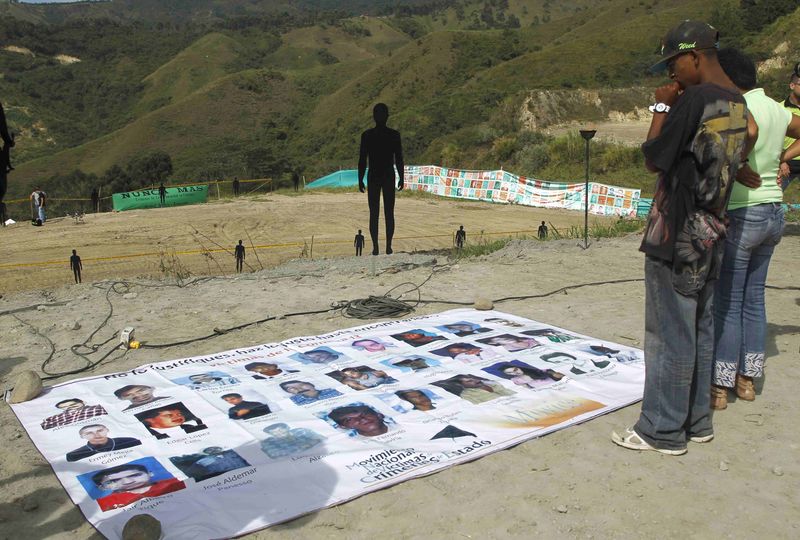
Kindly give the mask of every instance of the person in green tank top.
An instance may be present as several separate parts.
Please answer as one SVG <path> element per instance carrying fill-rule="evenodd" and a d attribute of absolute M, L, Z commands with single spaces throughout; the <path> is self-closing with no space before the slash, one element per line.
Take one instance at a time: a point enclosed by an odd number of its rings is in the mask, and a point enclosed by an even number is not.
<path fill-rule="evenodd" d="M 728 76 L 743 93 L 747 106 L 759 127 L 758 139 L 740 174 L 760 175 L 761 181 L 759 187 L 749 187 L 739 182 L 734 183 L 728 206 L 728 228 L 720 276 L 716 285 L 714 309 L 715 355 L 711 394 L 711 408 L 720 410 L 727 407 L 728 389 L 734 389 L 740 400 L 751 401 L 755 399 L 753 378 L 762 376 L 765 363 L 766 318 L 764 292 L 769 263 L 776 245 L 780 242 L 784 226 L 783 193 L 779 183 L 779 170 L 786 136 L 800 138 L 800 116 L 793 115 L 781 104 L 768 97 L 762 88 L 757 88 L 757 71 L 753 61 L 737 49 L 723 49 L 718 54 L 720 64 Z"/>

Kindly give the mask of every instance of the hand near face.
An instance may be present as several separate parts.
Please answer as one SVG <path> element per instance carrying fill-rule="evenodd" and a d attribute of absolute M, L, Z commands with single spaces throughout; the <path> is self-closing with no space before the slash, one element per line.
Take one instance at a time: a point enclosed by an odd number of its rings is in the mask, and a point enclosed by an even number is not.
<path fill-rule="evenodd" d="M 676 82 L 672 82 L 668 84 L 660 87 L 655 92 L 655 98 L 656 102 L 660 102 L 670 106 L 674 105 L 680 94 L 680 85 Z"/>

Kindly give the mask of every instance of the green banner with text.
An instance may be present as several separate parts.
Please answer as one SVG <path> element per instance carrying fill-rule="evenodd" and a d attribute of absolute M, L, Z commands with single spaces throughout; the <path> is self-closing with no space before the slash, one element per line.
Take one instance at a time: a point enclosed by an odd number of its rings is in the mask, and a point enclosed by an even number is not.
<path fill-rule="evenodd" d="M 167 188 L 163 198 L 163 202 L 158 188 L 112 194 L 113 210 L 120 211 L 135 209 L 152 208 L 206 203 L 208 195 L 208 185 L 184 186 L 183 187 Z"/>

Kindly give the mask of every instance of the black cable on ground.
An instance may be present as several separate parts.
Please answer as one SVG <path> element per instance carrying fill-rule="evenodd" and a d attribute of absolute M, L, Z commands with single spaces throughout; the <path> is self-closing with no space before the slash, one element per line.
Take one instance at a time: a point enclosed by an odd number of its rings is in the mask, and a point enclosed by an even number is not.
<path fill-rule="evenodd" d="M 154 285 L 125 281 L 113 281 L 107 288 L 101 283 L 92 285 L 97 288 L 106 290 L 106 300 L 109 306 L 109 311 L 106 317 L 82 343 L 71 345 L 70 351 L 84 360 L 85 366 L 72 370 L 57 372 L 48 372 L 48 365 L 53 361 L 56 351 L 55 344 L 35 326 L 17 316 L 17 312 L 35 309 L 39 305 L 1 312 L 0 316 L 11 315 L 19 322 L 31 328 L 34 333 L 47 341 L 51 349 L 50 353 L 40 366 L 41 371 L 45 376 L 41 379 L 45 381 L 82 373 L 93 369 L 111 356 L 114 352 L 124 348 L 122 354 L 110 360 L 114 362 L 127 354 L 127 348 L 121 343 L 113 347 L 97 360 L 92 360 L 88 355 L 97 354 L 99 350 L 117 337 L 116 331 L 107 339 L 99 343 L 94 344 L 90 342 L 95 335 L 108 324 L 114 312 L 114 307 L 110 297 L 111 291 L 121 295 L 127 293 L 131 285 L 137 285 L 149 287 L 167 287 L 176 286 L 180 288 L 207 281 L 212 278 L 197 278 L 184 284 L 160 284 Z M 45 305 L 51 306 L 64 304 L 66 302 L 58 302 Z"/>
<path fill-rule="evenodd" d="M 141 343 L 140 348 L 160 349 L 193 343 L 209 339 L 251 326 L 259 324 L 280 318 L 286 318 L 290 317 L 326 313 L 337 309 L 335 306 L 327 309 L 291 313 L 280 316 L 273 316 L 224 329 L 215 328 L 214 333 L 204 336 L 196 338 L 192 338 L 175 342 L 160 344 Z"/>
<path fill-rule="evenodd" d="M 413 312 L 422 304 L 438 304 L 472 306 L 473 302 L 433 299 L 422 299 L 420 290 L 436 273 L 435 267 L 426 279 L 418 285 L 412 282 L 404 282 L 388 290 L 384 295 L 339 302 L 326 309 L 290 313 L 280 316 L 273 316 L 223 329 L 215 328 L 213 333 L 204 336 L 173 342 L 157 344 L 142 342 L 139 348 L 162 349 L 189 344 L 206 340 L 235 331 L 281 318 L 321 314 L 339 310 L 345 318 L 367 319 L 403 317 Z M 114 309 L 110 297 L 111 291 L 121 295 L 127 293 L 131 284 L 149 287 L 165 287 L 176 286 L 180 288 L 207 281 L 212 278 L 198 278 L 184 284 L 168 284 L 154 285 L 125 281 L 115 281 L 106 289 L 106 300 L 109 305 L 109 312 L 103 321 L 81 344 L 73 345 L 69 350 L 86 361 L 86 366 L 70 371 L 53 373 L 47 372 L 47 365 L 52 361 L 56 351 L 54 343 L 34 326 L 16 316 L 13 311 L 4 312 L 0 315 L 12 314 L 18 321 L 31 327 L 36 334 L 46 339 L 50 345 L 51 352 L 42 364 L 41 369 L 46 376 L 43 381 L 84 372 L 92 369 L 108 358 L 112 353 L 125 345 L 120 344 L 106 352 L 100 359 L 92 361 L 87 356 L 94 354 L 116 337 L 116 332 L 103 342 L 96 344 L 90 344 L 91 339 L 106 325 L 113 315 Z M 504 297 L 493 301 L 498 303 L 547 297 L 579 288 L 627 283 L 644 282 L 643 277 L 585 283 L 565 286 L 545 293 Z M 781 290 L 800 290 L 800 287 L 787 287 L 765 286 L 770 289 Z M 416 293 L 417 298 L 412 301 L 403 301 L 402 297 L 411 293 Z M 392 297 L 392 293 L 404 287 L 410 288 Z M 127 347 L 123 354 L 112 360 L 119 359 L 127 353 Z M 93 286 L 102 289 L 101 283 Z"/>

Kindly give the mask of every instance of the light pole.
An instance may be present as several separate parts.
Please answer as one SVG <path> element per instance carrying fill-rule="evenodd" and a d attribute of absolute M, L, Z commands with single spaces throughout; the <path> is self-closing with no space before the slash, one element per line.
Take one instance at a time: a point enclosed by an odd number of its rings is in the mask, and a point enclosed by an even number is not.
<path fill-rule="evenodd" d="M 596 135 L 596 130 L 591 130 L 585 129 L 580 131 L 580 135 L 585 141 L 585 214 L 584 237 L 584 244 L 583 249 L 588 249 L 588 221 L 589 199 L 589 150 L 590 140 Z"/>

